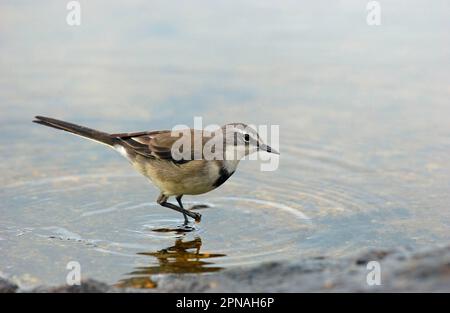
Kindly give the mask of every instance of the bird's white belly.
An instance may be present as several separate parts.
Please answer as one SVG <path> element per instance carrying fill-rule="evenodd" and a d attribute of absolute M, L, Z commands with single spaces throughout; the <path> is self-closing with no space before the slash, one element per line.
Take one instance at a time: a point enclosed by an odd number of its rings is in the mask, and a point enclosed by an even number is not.
<path fill-rule="evenodd" d="M 177 165 L 171 162 L 162 160 L 156 160 L 145 164 L 145 170 L 141 172 L 147 177 L 167 196 L 184 194 L 189 195 L 193 195 L 205 193 L 216 188 L 214 184 L 220 176 L 220 166 L 214 161 L 210 161 L 196 160 L 188 162 L 184 164 Z"/>

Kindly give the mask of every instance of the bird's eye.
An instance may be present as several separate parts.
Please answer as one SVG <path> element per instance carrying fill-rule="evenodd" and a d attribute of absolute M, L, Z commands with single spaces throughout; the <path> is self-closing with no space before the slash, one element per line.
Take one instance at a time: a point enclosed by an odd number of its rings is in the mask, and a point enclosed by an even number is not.
<path fill-rule="evenodd" d="M 249 134 L 245 134 L 244 136 L 244 140 L 245 142 L 249 142 L 250 138 Z"/>

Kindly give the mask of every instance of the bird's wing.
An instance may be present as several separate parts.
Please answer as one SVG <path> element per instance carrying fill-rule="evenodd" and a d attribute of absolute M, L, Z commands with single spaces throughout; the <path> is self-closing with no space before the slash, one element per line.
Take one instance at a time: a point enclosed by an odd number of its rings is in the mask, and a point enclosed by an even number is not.
<path fill-rule="evenodd" d="M 131 133 L 113 134 L 110 136 L 120 139 L 124 146 L 129 149 L 142 156 L 167 160 L 177 163 L 184 163 L 194 159 L 195 156 L 202 156 L 202 151 L 203 145 L 194 145 L 194 140 L 195 136 L 201 136 L 202 142 L 203 143 L 211 137 L 199 130 L 188 129 L 186 130 L 181 130 L 177 132 L 173 132 L 169 130 Z M 175 143 L 178 143 L 175 150 L 184 154 L 180 155 L 172 155 L 172 149 Z M 176 142 L 182 138 L 183 135 L 190 135 L 182 140 L 191 140 L 189 141 Z M 190 149 L 185 155 L 183 149 Z"/>

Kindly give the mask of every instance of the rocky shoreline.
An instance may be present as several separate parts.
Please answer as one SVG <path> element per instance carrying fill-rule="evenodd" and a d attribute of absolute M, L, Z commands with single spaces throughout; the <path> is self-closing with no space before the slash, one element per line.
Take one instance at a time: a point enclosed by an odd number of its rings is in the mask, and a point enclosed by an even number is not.
<path fill-rule="evenodd" d="M 83 281 L 81 286 L 42 286 L 29 290 L 22 290 L 12 282 L 0 278 L 0 292 L 4 293 L 25 292 L 196 292 L 450 292 L 450 245 L 424 250 L 416 250 L 405 248 L 401 248 L 393 250 L 372 250 L 351 257 L 332 259 L 320 257 L 302 260 L 293 263 L 277 262 L 267 263 L 254 267 L 248 267 L 236 268 L 206 275 L 192 275 L 184 274 L 159 276 L 156 281 L 158 287 L 151 289 L 137 289 L 112 287 L 104 283 L 91 279 Z M 379 263 L 380 285 L 375 284 L 378 276 L 376 271 Z M 368 267 L 369 261 L 377 261 L 373 265 Z"/>

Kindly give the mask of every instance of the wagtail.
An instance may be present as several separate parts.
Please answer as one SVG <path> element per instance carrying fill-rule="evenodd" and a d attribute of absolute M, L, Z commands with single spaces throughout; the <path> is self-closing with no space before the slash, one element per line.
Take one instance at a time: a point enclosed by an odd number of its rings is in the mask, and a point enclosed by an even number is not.
<path fill-rule="evenodd" d="M 236 170 L 240 160 L 249 154 L 258 151 L 266 151 L 270 153 L 280 154 L 263 142 L 255 130 L 242 123 L 230 123 L 217 130 L 208 133 L 201 130 L 188 129 L 176 132 L 168 130 L 110 134 L 56 119 L 40 116 L 36 116 L 33 122 L 69 132 L 84 137 L 111 147 L 128 159 L 135 169 L 148 178 L 159 188 L 161 192 L 157 200 L 160 205 L 180 212 L 184 215 L 185 225 L 188 221 L 187 216 L 193 218 L 196 222 L 200 222 L 201 214 L 189 210 L 206 206 L 195 206 L 186 211 L 181 200 L 184 195 L 194 195 L 206 193 L 217 188 L 230 178 Z M 175 196 L 179 206 L 167 201 L 171 196 Z M 214 157 L 208 156 L 205 151 L 210 152 Z M 180 139 L 189 138 L 187 142 Z"/>

